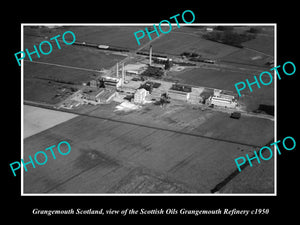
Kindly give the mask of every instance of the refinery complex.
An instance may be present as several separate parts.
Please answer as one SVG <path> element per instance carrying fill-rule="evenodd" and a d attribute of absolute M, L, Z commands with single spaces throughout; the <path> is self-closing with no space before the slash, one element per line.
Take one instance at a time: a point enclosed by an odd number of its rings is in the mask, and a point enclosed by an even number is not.
<path fill-rule="evenodd" d="M 274 83 L 260 88 L 253 86 L 253 91 L 245 89 L 240 97 L 237 93 L 234 84 L 247 79 L 253 83 L 253 76 L 274 66 L 274 26 L 250 26 L 184 24 L 178 29 L 174 26 L 171 33 L 161 33 L 158 38 L 152 31 L 152 39 L 142 40 L 138 46 L 133 34 L 138 30 L 151 29 L 150 25 L 76 25 L 44 26 L 38 25 L 23 25 L 24 47 L 32 52 L 32 47 L 42 43 L 44 52 L 48 51 L 45 41 L 71 30 L 76 37 L 76 41 L 69 35 L 65 35 L 65 41 L 71 45 L 61 45 L 61 49 L 53 48 L 51 53 L 38 58 L 36 53 L 30 55 L 32 60 L 23 59 L 24 122 L 23 131 L 24 149 L 22 158 L 27 162 L 29 157 L 50 146 L 65 141 L 73 148 L 69 154 L 33 168 L 28 165 L 28 171 L 24 171 L 22 191 L 27 194 L 172 194 L 274 193 L 274 160 L 269 160 L 259 164 L 253 162 L 253 167 L 245 164 L 239 173 L 234 160 L 247 153 L 251 159 L 255 150 L 274 142 Z M 44 151 L 50 157 L 51 151 Z"/>
<path fill-rule="evenodd" d="M 80 107 L 85 104 L 97 105 L 100 104 L 107 104 L 113 101 L 122 103 L 123 102 L 129 102 L 133 104 L 143 105 L 149 103 L 161 102 L 163 98 L 168 99 L 168 103 L 174 101 L 210 107 L 218 109 L 224 109 L 241 111 L 236 96 L 232 91 L 228 95 L 228 91 L 218 89 L 196 86 L 163 80 L 158 77 L 155 73 L 166 73 L 163 64 L 153 63 L 153 59 L 160 62 L 172 62 L 172 59 L 152 56 L 152 46 L 149 47 L 149 56 L 144 58 L 143 63 L 139 62 L 134 64 L 123 64 L 116 63 L 109 72 L 107 71 L 101 71 L 99 77 L 83 84 L 82 88 L 62 102 L 56 106 L 60 108 L 70 109 Z M 147 72 L 149 69 L 154 71 L 149 75 Z M 209 89 L 209 94 L 202 95 L 208 91 Z"/>

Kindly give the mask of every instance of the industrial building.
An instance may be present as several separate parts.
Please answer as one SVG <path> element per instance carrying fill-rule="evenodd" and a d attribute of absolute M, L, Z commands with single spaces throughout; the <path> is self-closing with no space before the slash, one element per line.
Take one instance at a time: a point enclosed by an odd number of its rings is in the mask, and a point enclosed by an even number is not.
<path fill-rule="evenodd" d="M 188 101 L 190 97 L 190 93 L 188 92 L 179 91 L 170 89 L 168 92 L 169 97 L 172 99 L 184 101 Z"/>
<path fill-rule="evenodd" d="M 172 87 L 168 90 L 168 94 L 171 99 L 181 100 L 184 101 L 188 101 L 190 98 L 190 93 L 192 92 L 192 88 L 190 86 L 179 84 L 175 83 L 177 84 L 173 84 Z"/>
<path fill-rule="evenodd" d="M 99 104 L 108 103 L 112 98 L 116 96 L 116 92 L 114 89 L 108 88 L 102 88 L 95 91 L 91 91 L 91 90 L 83 92 L 82 95 L 81 99 L 82 99 L 84 103 L 92 104 L 95 105 Z"/>
<path fill-rule="evenodd" d="M 199 88 L 193 87 L 191 89 L 190 97 L 189 95 L 188 101 L 189 103 L 194 104 L 198 104 L 203 103 L 203 98 L 199 95 L 202 93 L 203 89 L 204 88 L 197 87 Z"/>
<path fill-rule="evenodd" d="M 122 78 L 111 77 L 107 76 L 104 76 L 102 77 L 105 87 L 109 86 L 110 87 L 118 88 L 121 87 L 122 83 Z"/>
<path fill-rule="evenodd" d="M 98 80 L 91 80 L 89 84 L 89 86 L 95 88 L 99 87 L 100 83 L 100 81 Z"/>
<path fill-rule="evenodd" d="M 217 89 L 214 90 L 214 95 L 209 97 L 208 101 L 209 103 L 210 104 L 214 106 L 229 108 L 236 108 L 237 104 L 237 102 L 234 96 L 230 95 L 221 94 L 222 91 Z"/>
<path fill-rule="evenodd" d="M 135 92 L 134 97 L 134 103 L 140 104 L 144 104 L 146 99 L 146 96 L 149 95 L 149 91 L 148 91 L 143 88 L 142 88 L 140 89 L 139 89 Z"/>

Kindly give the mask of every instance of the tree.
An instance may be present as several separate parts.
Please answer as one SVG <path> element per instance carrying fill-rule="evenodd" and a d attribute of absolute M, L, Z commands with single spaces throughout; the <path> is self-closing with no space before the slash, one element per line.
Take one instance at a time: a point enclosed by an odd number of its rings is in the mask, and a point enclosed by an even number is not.
<path fill-rule="evenodd" d="M 260 28 L 262 27 L 252 27 L 247 31 L 250 33 L 260 33 L 262 29 Z"/>

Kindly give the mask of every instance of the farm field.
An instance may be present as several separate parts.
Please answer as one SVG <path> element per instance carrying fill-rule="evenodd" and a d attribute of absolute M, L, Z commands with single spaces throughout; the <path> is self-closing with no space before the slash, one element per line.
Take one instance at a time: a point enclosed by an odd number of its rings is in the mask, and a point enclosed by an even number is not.
<path fill-rule="evenodd" d="M 271 187 L 274 183 L 274 160 L 272 159 L 259 164 L 257 162 L 253 162 L 253 167 L 247 167 L 234 178 L 230 181 L 224 187 L 219 190 L 219 193 L 256 193 L 264 189 L 264 187 L 260 187 L 260 183 L 264 183 L 266 188 L 265 188 L 264 192 L 266 192 L 273 193 L 274 191 Z M 259 187 L 258 189 L 255 187 Z M 268 155 L 265 156 L 268 157 Z M 273 152 L 274 154 L 274 149 Z"/>
<path fill-rule="evenodd" d="M 258 36 L 254 39 L 243 43 L 243 47 L 244 46 L 248 48 L 254 49 L 256 50 L 272 56 L 274 55 L 274 36 L 256 35 Z"/>
<path fill-rule="evenodd" d="M 51 37 L 59 34 L 62 35 L 66 31 L 71 31 L 75 34 L 77 43 L 78 42 L 94 43 L 98 44 L 122 47 L 134 50 L 139 47 L 134 36 L 134 32 L 139 30 L 144 29 L 144 26 L 116 26 L 108 25 L 110 26 L 104 25 L 97 25 L 93 26 L 67 26 L 59 27 L 51 29 L 45 27 L 41 28 L 37 28 L 25 27 L 25 35 L 36 35 L 47 36 Z"/>
<path fill-rule="evenodd" d="M 176 109 L 169 108 L 162 117 L 155 116 L 155 112 L 150 112 L 156 120 L 155 121 L 150 117 L 144 117 L 144 122 L 140 123 L 142 111 L 123 115 L 117 114 L 111 116 L 109 120 L 102 118 L 103 111 L 108 110 L 109 106 L 105 109 L 99 107 L 99 111 L 95 110 L 88 116 L 79 116 L 25 139 L 24 144 L 25 157 L 32 154 L 39 149 L 43 149 L 64 140 L 71 144 L 72 150 L 70 154 L 66 156 L 58 155 L 57 160 L 48 160 L 47 164 L 25 173 L 24 184 L 24 193 L 169 193 L 209 193 L 217 184 L 221 182 L 236 169 L 234 158 L 253 152 L 253 147 L 249 146 L 268 142 L 272 135 L 272 127 L 267 122 L 264 129 L 270 129 L 270 136 L 255 134 L 254 130 L 259 130 L 258 122 L 251 126 L 240 126 L 237 121 L 232 127 L 223 128 L 223 121 L 218 128 L 215 124 L 209 135 L 205 129 L 212 120 L 216 120 L 220 115 L 208 115 L 212 112 L 199 112 L 202 117 L 198 130 L 188 132 L 184 128 L 191 121 L 185 121 L 185 125 L 177 121 L 181 126 L 172 126 L 172 120 L 182 120 L 186 117 L 176 118 Z M 237 129 L 252 133 L 245 144 L 241 143 L 247 139 L 238 139 L 234 134 L 228 139 L 218 133 L 228 129 Z M 264 188 L 256 185 L 258 192 L 271 192 L 273 188 L 271 183 L 267 188 L 264 183 Z M 163 128 L 166 123 L 170 124 L 169 128 Z M 255 122 L 250 119 L 249 124 Z M 162 110 L 158 106 L 157 111 Z M 188 115 L 187 111 L 182 113 Z M 149 108 L 144 110 L 149 112 Z"/>
<path fill-rule="evenodd" d="M 223 57 L 219 58 L 219 62 L 224 62 L 233 63 L 239 65 L 239 64 L 244 66 L 256 66 L 261 67 L 262 72 L 263 71 L 266 70 L 269 70 L 269 67 L 267 66 L 266 65 L 267 62 L 271 61 L 273 57 L 271 57 L 262 53 L 247 49 L 241 49 L 239 50 L 234 52 Z"/>
<path fill-rule="evenodd" d="M 107 69 L 112 66 L 117 62 L 123 59 L 124 56 L 117 55 L 109 53 L 105 53 L 102 51 L 94 48 L 90 48 L 81 46 L 61 44 L 61 49 L 53 48 L 52 52 L 48 55 L 41 55 L 39 59 L 35 53 L 31 57 L 33 61 L 50 63 L 68 66 L 78 67 L 86 69 L 96 70 L 100 70 L 103 68 Z M 37 45 L 45 39 L 38 37 L 25 37 L 25 48 L 29 48 L 29 51 L 33 50 L 33 45 Z M 45 46 L 44 51 L 48 51 Z"/>
<path fill-rule="evenodd" d="M 217 139 L 225 141 L 242 143 L 247 145 L 262 146 L 272 139 L 274 135 L 274 122 L 270 120 L 259 118 L 243 116 L 238 120 L 229 119 L 229 113 L 226 113 L 209 110 L 208 109 L 203 111 L 196 107 L 195 108 L 191 105 L 170 104 L 165 108 L 158 107 L 151 104 L 145 106 L 140 110 L 122 114 L 117 112 L 111 113 L 113 110 L 113 106 L 108 105 L 92 110 L 89 115 L 102 118 L 108 118 L 113 120 L 122 121 L 126 123 L 132 123 L 144 126 L 153 126 L 160 129 L 170 129 L 185 133 Z"/>
<path fill-rule="evenodd" d="M 76 84 L 82 84 L 82 82 L 86 82 L 89 81 L 98 75 L 99 75 L 99 72 L 87 71 L 82 70 L 63 67 L 47 64 L 41 63 L 40 61 L 36 63 L 25 61 L 24 64 L 24 77 L 29 80 L 32 79 L 47 80 L 54 81 L 58 81 L 63 83 Z"/>
<path fill-rule="evenodd" d="M 58 103 L 69 96 L 72 92 L 69 85 L 68 85 L 57 83 L 50 82 L 45 80 L 33 79 L 24 79 L 24 100 L 32 101 L 36 102 L 41 103 L 53 104 L 54 105 Z M 58 97 L 57 94 L 62 94 Z"/>
<path fill-rule="evenodd" d="M 26 105 L 24 105 L 24 124 L 23 137 L 26 138 L 33 135 L 48 129 L 61 123 L 78 116 L 74 114 L 57 111 L 45 109 L 37 107 Z"/>
<path fill-rule="evenodd" d="M 239 50 L 239 48 L 234 47 L 215 42 L 204 39 L 197 35 L 193 35 L 193 33 L 186 33 L 182 31 L 179 32 L 180 28 L 175 32 L 171 32 L 159 38 L 152 43 L 153 48 L 153 52 L 158 53 L 170 54 L 175 55 L 179 55 L 184 52 L 194 52 L 208 58 L 214 59 L 222 57 Z M 148 50 L 149 47 L 147 47 L 142 50 Z"/>
<path fill-rule="evenodd" d="M 214 68 L 190 68 L 192 69 L 187 69 L 180 72 L 169 72 L 167 75 L 175 79 L 179 79 L 180 82 L 192 85 L 219 89 L 232 91 L 236 91 L 234 85 L 236 83 L 242 80 L 254 78 L 252 77 L 254 76 L 246 72 L 235 72 Z"/>

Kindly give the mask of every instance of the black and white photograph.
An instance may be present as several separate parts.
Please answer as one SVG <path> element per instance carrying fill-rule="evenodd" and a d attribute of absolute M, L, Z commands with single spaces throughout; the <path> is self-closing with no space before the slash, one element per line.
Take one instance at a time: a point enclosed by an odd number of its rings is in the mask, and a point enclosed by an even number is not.
<path fill-rule="evenodd" d="M 2 108 L 12 132 L 7 131 L 3 138 L 10 143 L 5 165 L 6 185 L 14 210 L 7 208 L 7 215 L 16 214 L 37 219 L 48 218 L 121 218 L 178 217 L 200 219 L 211 217 L 267 219 L 294 214 L 298 210 L 289 203 L 294 198 L 292 188 L 296 189 L 297 173 L 297 82 L 297 46 L 294 13 L 289 21 L 259 5 L 233 8 L 226 6 L 222 14 L 213 7 L 162 6 L 144 9 L 141 3 L 140 8 L 116 11 L 114 7 L 90 5 L 85 3 L 80 10 L 57 10 L 50 14 L 39 12 L 21 15 L 5 25 L 5 30 L 11 31 L 3 43 L 5 58 L 4 66 L 7 72 L 3 76 Z"/>
<path fill-rule="evenodd" d="M 23 61 L 23 124 L 24 152 L 23 159 L 26 164 L 31 155 L 33 161 L 25 165 L 28 170 L 23 172 L 23 194 L 275 194 L 274 157 L 269 160 L 255 159 L 250 160 L 251 166 L 245 162 L 246 154 L 252 159 L 254 150 L 259 153 L 260 147 L 274 142 L 274 92 L 273 71 L 269 70 L 274 67 L 274 45 L 276 26 L 272 24 L 181 24 L 161 25 L 110 25 L 104 24 L 92 25 L 43 25 L 23 24 L 24 51 L 17 55 L 19 61 Z M 261 81 L 255 82 L 254 74 L 259 74 L 263 71 L 270 71 L 271 77 L 267 74 L 260 77 Z M 239 95 L 234 85 L 240 81 L 242 85 L 238 86 Z M 246 79 L 252 84 L 242 87 Z M 266 152 L 265 158 L 269 157 L 270 152 Z"/>

